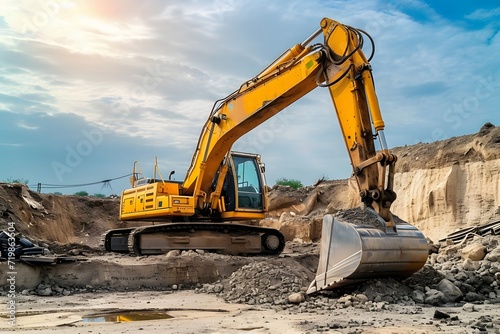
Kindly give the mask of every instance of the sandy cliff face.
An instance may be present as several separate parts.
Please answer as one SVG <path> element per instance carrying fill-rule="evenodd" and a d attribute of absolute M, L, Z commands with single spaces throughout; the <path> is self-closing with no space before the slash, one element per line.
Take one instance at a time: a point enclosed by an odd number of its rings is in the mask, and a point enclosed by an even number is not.
<path fill-rule="evenodd" d="M 419 169 L 396 174 L 395 179 L 395 189 L 399 197 L 393 204 L 393 212 L 400 217 L 415 225 L 424 232 L 426 236 L 435 241 L 458 229 L 473 225 L 481 225 L 495 220 L 500 220 L 500 159 L 482 162 L 474 162 L 462 164 L 456 163 L 447 167 L 431 169 Z"/>
<path fill-rule="evenodd" d="M 399 159 L 397 165 L 394 188 L 398 195 L 397 199 L 393 204 L 393 212 L 397 215 L 418 227 L 430 238 L 436 241 L 457 229 L 475 225 L 480 225 L 500 219 L 500 128 L 487 124 L 476 134 L 428 144 L 420 144 L 408 147 L 394 149 Z"/>

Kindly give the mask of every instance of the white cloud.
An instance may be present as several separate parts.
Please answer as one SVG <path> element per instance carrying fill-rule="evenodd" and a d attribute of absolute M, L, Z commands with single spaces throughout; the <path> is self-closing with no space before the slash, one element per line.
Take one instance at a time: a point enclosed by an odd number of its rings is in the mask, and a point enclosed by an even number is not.
<path fill-rule="evenodd" d="M 15 147 L 19 147 L 23 146 L 23 144 L 15 143 L 0 143 L 0 146 Z"/>
<path fill-rule="evenodd" d="M 485 9 L 481 8 L 476 10 L 470 14 L 466 15 L 466 18 L 473 20 L 488 20 L 495 17 L 500 16 L 500 6 L 499 8 L 487 9 Z"/>
<path fill-rule="evenodd" d="M 25 129 L 30 130 L 34 130 L 38 129 L 38 126 L 31 125 L 27 124 L 24 122 L 19 122 L 17 125 L 22 128 Z"/>

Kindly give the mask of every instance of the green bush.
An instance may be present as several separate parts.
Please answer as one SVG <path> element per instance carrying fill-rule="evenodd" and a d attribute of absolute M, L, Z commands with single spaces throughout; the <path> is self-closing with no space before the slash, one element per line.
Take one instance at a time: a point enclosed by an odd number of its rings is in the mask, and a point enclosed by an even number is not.
<path fill-rule="evenodd" d="M 276 185 L 287 186 L 289 186 L 294 189 L 298 189 L 303 187 L 303 185 L 299 180 L 283 178 L 281 178 L 276 181 Z"/>
<path fill-rule="evenodd" d="M 99 193 L 97 193 L 93 195 L 93 197 L 100 198 L 105 198 L 106 196 L 106 195 Z"/>
<path fill-rule="evenodd" d="M 89 195 L 88 192 L 84 191 L 81 191 L 77 192 L 73 195 L 80 196 L 87 196 Z"/>

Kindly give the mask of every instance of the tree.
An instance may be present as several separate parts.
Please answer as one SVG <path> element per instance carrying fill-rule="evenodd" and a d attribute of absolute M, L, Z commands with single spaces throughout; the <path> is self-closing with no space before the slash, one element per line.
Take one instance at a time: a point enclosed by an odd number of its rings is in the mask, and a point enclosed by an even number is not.
<path fill-rule="evenodd" d="M 294 189 L 298 189 L 303 187 L 303 185 L 299 180 L 293 179 L 281 178 L 276 181 L 276 185 L 287 186 L 289 186 Z"/>

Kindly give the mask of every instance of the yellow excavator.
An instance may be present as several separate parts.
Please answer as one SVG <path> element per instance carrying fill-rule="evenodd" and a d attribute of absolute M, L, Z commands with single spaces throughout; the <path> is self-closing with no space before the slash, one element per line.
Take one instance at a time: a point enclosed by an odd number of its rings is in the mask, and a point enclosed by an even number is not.
<path fill-rule="evenodd" d="M 157 222 L 147 226 L 109 230 L 104 236 L 105 250 L 117 252 L 132 252 L 139 255 L 162 254 L 174 249 L 197 249 L 214 250 L 231 254 L 279 254 L 285 246 L 285 239 L 278 230 L 237 222 L 264 219 L 267 209 L 267 188 L 265 184 L 264 168 L 259 155 L 231 151 L 232 145 L 241 137 L 317 87 L 324 87 L 329 91 L 340 125 L 365 210 L 376 217 L 377 223 L 341 221 L 331 215 L 325 215 L 323 223 L 320 257 L 316 278 L 309 288 L 309 293 L 332 288 L 364 279 L 384 276 L 403 277 L 409 276 L 420 269 L 427 259 L 428 249 L 425 237 L 416 227 L 395 219 L 389 210 L 397 195 L 393 190 L 394 164 L 398 158 L 389 151 L 384 134 L 384 125 L 375 91 L 370 64 L 374 49 L 372 38 L 363 31 L 324 17 L 320 23 L 320 28 L 303 42 L 287 50 L 255 77 L 245 82 L 226 98 L 216 101 L 200 135 L 190 166 L 183 182 L 163 179 L 155 163 L 154 178 L 146 178 L 135 162 L 131 180 L 132 188 L 124 191 L 121 196 L 120 219 L 126 221 L 135 220 Z M 365 36 L 372 42 L 371 55 L 367 58 L 362 50 Z M 313 40 L 323 33 L 324 43 L 312 44 Z M 375 137 L 380 141 L 380 151 L 375 149 Z"/>

